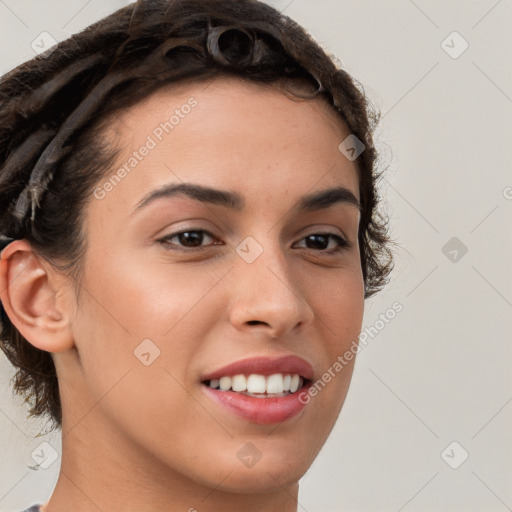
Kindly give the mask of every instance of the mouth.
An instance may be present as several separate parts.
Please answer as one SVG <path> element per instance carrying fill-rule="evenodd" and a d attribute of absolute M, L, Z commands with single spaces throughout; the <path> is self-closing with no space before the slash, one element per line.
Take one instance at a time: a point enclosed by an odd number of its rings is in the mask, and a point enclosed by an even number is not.
<path fill-rule="evenodd" d="M 205 376 L 201 381 L 202 388 L 206 395 L 223 409 L 253 423 L 268 424 L 284 421 L 298 415 L 305 408 L 305 403 L 299 399 L 302 393 L 308 389 L 312 382 L 313 374 L 313 367 L 303 359 L 296 356 L 286 356 L 279 358 L 273 358 L 263 357 L 247 359 L 233 363 Z"/>
<path fill-rule="evenodd" d="M 248 375 L 240 374 L 232 376 L 224 376 L 219 378 L 207 380 L 202 382 L 206 387 L 224 392 L 233 392 L 259 399 L 278 398 L 287 396 L 296 393 L 309 384 L 309 380 L 296 373 L 292 374 L 284 373 L 276 373 L 271 375 L 253 374 Z"/>

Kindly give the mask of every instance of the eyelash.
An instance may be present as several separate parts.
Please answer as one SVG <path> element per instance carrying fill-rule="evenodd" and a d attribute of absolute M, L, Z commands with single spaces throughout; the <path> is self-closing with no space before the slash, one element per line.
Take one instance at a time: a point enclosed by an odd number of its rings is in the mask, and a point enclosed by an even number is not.
<path fill-rule="evenodd" d="M 189 252 L 203 249 L 210 246 L 185 247 L 169 247 L 176 244 L 171 243 L 170 240 L 183 234 L 188 233 L 203 233 L 215 240 L 215 238 L 209 231 L 202 229 L 188 229 L 173 233 L 168 235 L 156 241 L 167 247 L 166 250 L 173 250 L 185 252 Z M 328 251 L 324 249 L 312 249 L 320 252 L 324 254 L 333 255 L 338 253 L 350 247 L 351 244 L 338 235 L 326 232 L 316 232 L 307 235 L 300 239 L 301 241 L 313 236 L 320 236 L 334 239 L 337 243 L 337 247 Z M 211 245 L 222 245 L 220 244 L 209 244 Z M 306 247 L 302 247 L 306 249 L 311 249 Z"/>

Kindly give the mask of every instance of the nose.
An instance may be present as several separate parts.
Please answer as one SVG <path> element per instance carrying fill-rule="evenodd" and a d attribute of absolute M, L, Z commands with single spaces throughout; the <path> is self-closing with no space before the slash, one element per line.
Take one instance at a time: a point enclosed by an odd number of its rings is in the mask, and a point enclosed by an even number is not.
<path fill-rule="evenodd" d="M 313 310 L 306 299 L 304 274 L 293 270 L 291 263 L 276 242 L 276 246 L 266 245 L 261 255 L 250 264 L 241 258 L 237 260 L 236 267 L 231 273 L 230 322 L 238 330 L 252 332 L 256 329 L 263 331 L 271 338 L 281 338 L 291 331 L 300 329 L 311 323 L 315 315 Z"/>

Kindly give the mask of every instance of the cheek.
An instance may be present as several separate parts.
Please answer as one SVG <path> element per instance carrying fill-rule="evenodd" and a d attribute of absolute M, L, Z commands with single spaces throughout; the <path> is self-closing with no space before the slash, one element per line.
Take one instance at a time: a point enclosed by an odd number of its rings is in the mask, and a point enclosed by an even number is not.
<path fill-rule="evenodd" d="M 364 283 L 360 267 L 355 266 L 346 269 L 336 277 L 319 280 L 316 285 L 321 284 L 321 288 L 316 287 L 316 293 L 311 293 L 311 304 L 318 317 L 318 325 L 324 332 L 326 348 L 332 355 L 333 351 L 339 352 L 346 346 L 351 344 L 353 340 L 357 340 L 362 324 L 364 309 Z"/>
<path fill-rule="evenodd" d="M 80 305 L 85 315 L 102 319 L 97 323 L 106 330 L 110 329 L 133 341 L 167 336 L 176 330 L 179 325 L 192 314 L 194 309 L 215 286 L 223 274 L 213 270 L 205 271 L 181 268 L 177 265 L 166 265 L 161 262 L 153 263 L 134 261 L 128 258 L 119 259 L 111 257 L 107 260 L 95 262 L 91 257 L 89 268 L 94 270 L 84 276 L 84 287 L 88 290 L 87 305 Z"/>
<path fill-rule="evenodd" d="M 322 412 L 328 424 L 333 424 L 339 414 L 349 387 L 355 362 L 359 335 L 361 331 L 364 311 L 364 286 L 362 273 L 355 267 L 353 271 L 348 270 L 339 280 L 326 282 L 322 292 L 316 294 L 317 298 L 312 305 L 318 317 L 317 327 L 322 333 L 322 346 L 323 356 L 321 366 L 323 373 L 311 389 L 310 398 Z"/>
<path fill-rule="evenodd" d="M 114 385 L 126 372 L 130 372 L 129 381 L 141 380 L 130 401 L 137 400 L 137 390 L 146 388 L 146 384 L 153 389 L 167 389 L 169 384 L 162 373 L 163 367 L 170 367 L 180 381 L 186 368 L 187 359 L 194 349 L 193 337 L 198 337 L 194 331 L 189 332 L 189 343 L 180 343 L 180 337 L 185 335 L 182 329 L 195 304 L 208 290 L 208 282 L 188 280 L 177 271 L 167 283 L 163 276 L 152 273 L 151 268 L 132 264 L 126 259 L 114 257 L 99 260 L 91 257 L 83 275 L 77 315 L 73 323 L 75 341 L 80 357 L 84 378 L 91 394 L 100 397 Z M 154 368 L 160 368 L 159 376 L 155 374 Z M 179 341 L 171 345 L 170 339 Z M 127 403 L 126 398 L 119 403 Z M 158 383 L 151 380 L 158 378 Z"/>
<path fill-rule="evenodd" d="M 100 397 L 114 385 L 126 372 L 130 372 L 129 382 L 139 382 L 132 393 L 127 393 L 131 400 L 121 400 L 120 405 L 136 402 L 140 391 L 145 389 L 155 398 L 155 389 L 160 390 L 170 402 L 182 395 L 175 382 L 185 383 L 190 381 L 190 366 L 205 340 L 220 318 L 219 301 L 214 289 L 225 272 L 210 270 L 206 272 L 192 269 L 182 270 L 161 264 L 140 265 L 126 257 L 122 258 L 112 254 L 110 258 L 94 258 L 93 254 L 88 261 L 82 280 L 82 293 L 79 301 L 78 314 L 73 326 L 75 339 L 88 388 L 93 395 Z M 168 394 L 164 391 L 172 389 L 173 393 Z M 172 381 L 170 374 L 177 380 Z"/>
<path fill-rule="evenodd" d="M 167 272 L 167 282 L 163 273 L 154 271 L 149 267 L 97 264 L 91 259 L 89 269 L 98 268 L 95 272 L 86 271 L 83 277 L 82 295 L 79 302 L 78 315 L 73 325 L 86 391 L 95 403 L 99 404 L 98 411 L 142 443 L 152 444 L 143 432 L 152 432 L 159 444 L 169 438 L 174 439 L 189 431 L 193 438 L 198 419 L 206 422 L 205 414 L 183 389 L 191 384 L 190 365 L 210 329 L 216 315 L 204 316 L 207 307 L 212 311 L 216 305 L 211 298 L 204 300 L 219 278 L 212 272 L 201 274 L 201 279 L 191 279 L 192 272 Z"/>

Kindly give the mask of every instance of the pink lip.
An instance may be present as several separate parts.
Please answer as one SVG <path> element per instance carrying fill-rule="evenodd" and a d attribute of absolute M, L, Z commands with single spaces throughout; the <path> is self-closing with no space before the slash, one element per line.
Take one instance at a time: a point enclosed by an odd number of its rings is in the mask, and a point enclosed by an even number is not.
<path fill-rule="evenodd" d="M 295 355 L 288 355 L 275 358 L 267 357 L 257 357 L 244 359 L 227 365 L 204 376 L 202 380 L 218 379 L 224 376 L 232 376 L 240 374 L 248 375 L 252 374 L 269 375 L 277 373 L 290 374 L 297 374 L 309 380 L 313 379 L 313 368 L 311 364 L 305 360 Z"/>
<path fill-rule="evenodd" d="M 221 406 L 243 418 L 254 423 L 267 424 L 282 422 L 299 414 L 304 408 L 306 404 L 299 400 L 300 394 L 312 384 L 308 382 L 296 392 L 282 397 L 266 398 L 257 398 L 230 391 L 223 391 L 211 388 L 207 384 L 201 386 L 206 395 Z M 298 374 L 307 380 L 312 380 L 314 371 L 311 364 L 298 356 L 289 355 L 276 358 L 264 357 L 249 358 L 229 364 L 204 376 L 203 381 L 241 374 L 248 375 L 252 374 L 269 375 L 277 373 L 290 374 Z"/>
<path fill-rule="evenodd" d="M 257 398 L 230 391 L 221 391 L 202 384 L 203 390 L 213 401 L 246 420 L 260 424 L 268 424 L 279 423 L 298 415 L 304 408 L 306 404 L 300 401 L 299 397 L 311 384 L 307 384 L 296 392 L 283 397 L 275 398 Z"/>

